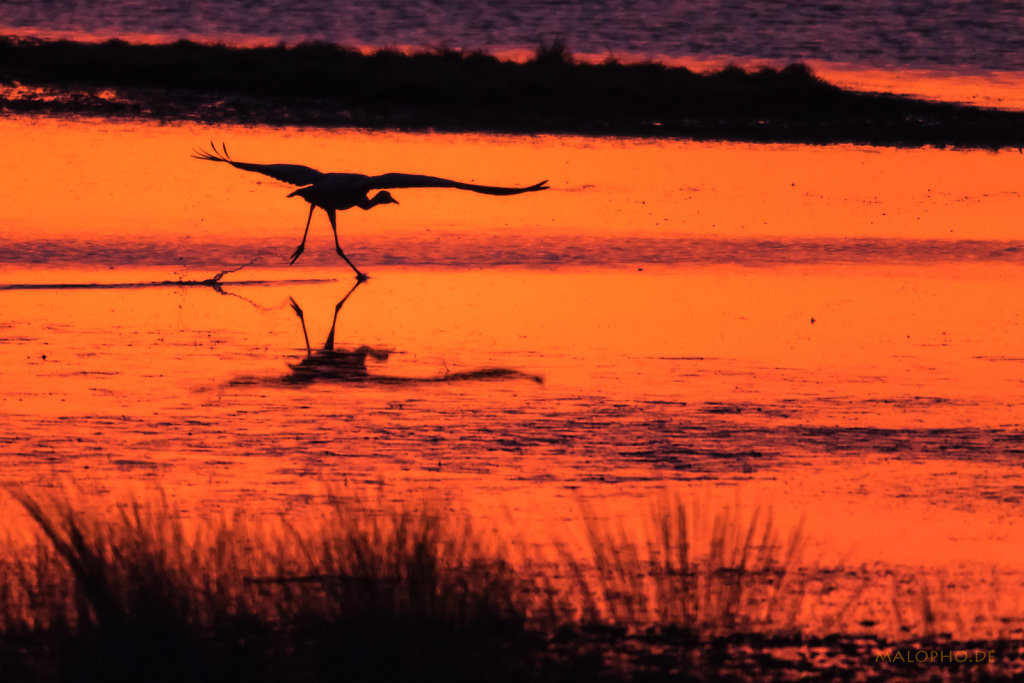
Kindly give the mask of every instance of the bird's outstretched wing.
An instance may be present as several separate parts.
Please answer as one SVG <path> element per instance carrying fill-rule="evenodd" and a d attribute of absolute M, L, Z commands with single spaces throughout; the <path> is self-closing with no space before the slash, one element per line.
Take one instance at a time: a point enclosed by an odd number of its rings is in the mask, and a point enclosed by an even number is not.
<path fill-rule="evenodd" d="M 242 170 L 260 173 L 281 181 L 295 185 L 302 186 L 314 183 L 325 174 L 317 170 L 306 166 L 290 164 L 260 164 L 237 162 L 231 159 L 223 142 L 220 153 L 212 142 L 210 152 L 200 149 L 194 150 L 193 157 L 199 159 L 213 161 L 224 162 Z"/>
<path fill-rule="evenodd" d="M 488 186 L 465 183 L 431 176 L 396 173 L 390 173 L 368 178 L 368 189 L 436 188 L 451 188 L 471 191 L 491 195 L 511 195 L 548 189 L 545 180 L 528 187 L 519 188 Z"/>

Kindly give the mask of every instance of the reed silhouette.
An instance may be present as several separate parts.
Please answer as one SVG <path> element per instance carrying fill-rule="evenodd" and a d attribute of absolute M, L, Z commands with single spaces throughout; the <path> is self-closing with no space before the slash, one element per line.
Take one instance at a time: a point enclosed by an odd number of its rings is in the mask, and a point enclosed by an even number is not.
<path fill-rule="evenodd" d="M 106 512 L 88 513 L 66 499 L 14 490 L 13 494 L 37 526 L 39 543 L 29 555 L 0 554 L 0 676 L 3 680 L 89 682 L 276 681 L 376 681 L 415 680 L 427 670 L 448 681 L 525 680 L 544 653 L 544 642 L 524 625 L 529 595 L 501 553 L 477 531 L 436 506 L 392 508 L 382 515 L 359 500 L 334 496 L 317 517 L 288 521 L 273 530 L 242 514 L 190 524 L 165 497 L 147 501 L 131 500 Z"/>
<path fill-rule="evenodd" d="M 291 255 L 291 264 L 295 262 L 304 251 L 309 228 L 314 209 L 319 207 L 327 213 L 334 236 L 337 254 L 354 270 L 358 281 L 365 281 L 369 277 L 359 270 L 345 254 L 340 245 L 337 232 L 336 212 L 357 207 L 366 211 L 383 204 L 399 204 L 387 190 L 403 188 L 445 188 L 465 190 L 488 195 L 507 196 L 547 189 L 545 180 L 530 186 L 520 188 L 478 185 L 431 176 L 400 173 L 390 173 L 374 176 L 349 173 L 325 173 L 306 166 L 291 164 L 258 164 L 233 161 L 222 142 L 219 153 L 211 141 L 211 151 L 196 150 L 193 155 L 197 159 L 227 163 L 238 169 L 260 173 L 281 181 L 301 186 L 287 196 L 298 196 L 309 202 L 310 208 L 301 243 Z M 374 190 L 380 190 L 371 197 L 369 193 Z"/>
<path fill-rule="evenodd" d="M 284 382 L 292 384 L 305 384 L 317 381 L 395 383 L 429 383 L 480 380 L 504 380 L 525 379 L 540 383 L 544 382 L 542 377 L 507 368 L 482 368 L 475 370 L 459 372 L 448 372 L 434 377 L 411 377 L 369 373 L 367 366 L 367 359 L 384 362 L 396 351 L 363 345 L 350 350 L 335 348 L 336 331 L 339 315 L 344 305 L 362 284 L 363 280 L 358 280 L 352 287 L 335 305 L 331 326 L 323 347 L 315 351 L 311 348 L 303 310 L 294 298 L 290 298 L 291 307 L 299 319 L 301 324 L 307 355 L 296 363 L 289 363 L 292 372 L 283 378 Z"/>
<path fill-rule="evenodd" d="M 1017 634 L 968 641 L 978 620 L 960 621 L 959 607 L 946 600 L 906 602 L 929 585 L 924 577 L 912 578 L 892 600 L 873 604 L 854 591 L 843 606 L 844 575 L 859 570 L 809 567 L 799 559 L 800 533 L 777 529 L 770 514 L 744 515 L 734 508 L 706 509 L 667 499 L 652 508 L 648 532 L 627 533 L 583 506 L 584 546 L 542 553 L 543 536 L 516 543 L 461 513 L 447 499 L 391 501 L 351 491 L 331 491 L 316 508 L 267 520 L 243 509 L 193 517 L 182 513 L 165 497 L 84 499 L 74 490 L 31 492 L 17 487 L 9 489 L 35 526 L 27 543 L 12 514 L 4 519 L 6 535 L 0 534 L 0 667 L 4 681 L 262 681 L 273 682 L 446 680 L 451 681 L 860 680 L 867 669 L 878 679 L 931 680 L 948 669 L 911 667 L 875 658 L 885 648 L 996 649 L 1001 667 L 971 668 L 985 680 L 1018 680 L 1023 646 Z M 900 611 L 901 626 L 895 635 L 865 633 L 864 609 Z M 549 532 L 578 536 L 570 520 L 561 519 Z M 950 622 L 955 635 L 937 635 Z M 1002 625 L 1002 614 L 986 615 Z"/>

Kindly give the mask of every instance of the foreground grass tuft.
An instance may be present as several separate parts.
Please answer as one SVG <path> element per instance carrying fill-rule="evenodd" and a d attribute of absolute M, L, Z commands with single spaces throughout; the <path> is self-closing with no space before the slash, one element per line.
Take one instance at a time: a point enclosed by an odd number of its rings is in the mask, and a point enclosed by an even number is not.
<path fill-rule="evenodd" d="M 4 577 L 3 631 L 29 644 L 23 664 L 39 680 L 279 680 L 407 680 L 427 668 L 451 680 L 477 680 L 485 671 L 507 681 L 530 675 L 544 642 L 525 628 L 525 595 L 529 595 L 499 552 L 464 523 L 433 509 L 372 511 L 351 500 L 333 499 L 319 518 L 298 525 L 251 526 L 243 515 L 190 523 L 163 499 L 143 505 L 135 501 L 108 515 L 82 512 L 63 500 L 13 492 L 40 531 L 35 558 L 11 562 Z"/>
<path fill-rule="evenodd" d="M 572 568 L 584 622 L 613 623 L 635 628 L 681 629 L 703 639 L 742 633 L 775 634 L 796 632 L 803 607 L 805 584 L 796 570 L 803 539 L 798 527 L 784 541 L 779 538 L 770 516 L 759 509 L 747 520 L 733 506 L 720 509 L 710 521 L 710 528 L 702 534 L 699 522 L 685 504 L 678 500 L 665 500 L 652 512 L 650 529 L 640 538 L 601 520 L 589 506 L 583 510 L 593 569 L 589 572 L 569 553 L 563 553 L 563 561 Z"/>

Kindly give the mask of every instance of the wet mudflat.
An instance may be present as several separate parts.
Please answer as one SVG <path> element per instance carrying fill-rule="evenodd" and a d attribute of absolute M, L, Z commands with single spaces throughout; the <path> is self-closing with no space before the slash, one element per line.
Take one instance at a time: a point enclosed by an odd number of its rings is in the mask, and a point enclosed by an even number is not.
<path fill-rule="evenodd" d="M 429 172 L 473 181 L 530 182 L 548 176 L 554 189 L 528 201 L 405 192 L 399 206 L 343 215 L 342 243 L 371 279 L 353 291 L 351 272 L 334 257 L 323 215 L 317 216 L 304 260 L 283 266 L 300 233 L 303 210 L 278 184 L 186 157 L 199 128 L 4 122 L 5 136 L 29 149 L 35 139 L 53 139 L 62 154 L 30 160 L 32 171 L 4 178 L 14 202 L 6 207 L 0 306 L 0 364 L 3 380 L 0 479 L 45 490 L 74 483 L 97 508 L 125 493 L 159 487 L 190 516 L 243 508 L 257 515 L 304 512 L 322 503 L 326 490 L 376 490 L 392 500 L 448 497 L 482 526 L 543 546 L 552 535 L 580 536 L 581 508 L 641 539 L 653 500 L 670 493 L 705 508 L 769 509 L 779 530 L 803 529 L 802 567 L 852 573 L 837 589 L 857 606 L 839 630 L 896 639 L 901 625 L 889 607 L 907 581 L 939 586 L 940 629 L 959 639 L 1013 635 L 1021 570 L 1021 402 L 1024 386 L 1021 314 L 1012 295 L 1024 274 L 1009 209 L 1022 199 L 1003 174 L 1017 154 L 600 142 L 586 139 L 325 134 L 317 141 L 299 131 L 227 130 L 237 159 L 306 163 L 329 170 Z M 68 190 L 49 203 L 39 177 Z M 259 257 L 212 287 L 202 281 Z M 323 349 L 341 300 L 330 354 Z M 509 171 L 531 156 L 527 177 Z M 334 168 L 354 158 L 374 168 Z"/>

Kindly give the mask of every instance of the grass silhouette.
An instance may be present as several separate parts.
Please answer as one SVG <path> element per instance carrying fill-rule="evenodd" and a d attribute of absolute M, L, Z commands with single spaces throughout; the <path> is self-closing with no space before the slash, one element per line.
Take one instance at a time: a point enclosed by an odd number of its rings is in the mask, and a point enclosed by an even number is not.
<path fill-rule="evenodd" d="M 190 524 L 162 498 L 144 504 L 132 501 L 109 515 L 85 514 L 61 498 L 40 499 L 22 491 L 13 492 L 41 532 L 32 559 L 14 559 L 4 584 L 3 631 L 28 639 L 46 652 L 59 668 L 39 673 L 60 680 L 333 680 L 341 676 L 362 680 L 404 680 L 421 674 L 426 667 L 451 680 L 477 680 L 482 666 L 489 671 L 509 655 L 542 646 L 540 640 L 526 638 L 520 583 L 503 560 L 482 545 L 477 534 L 436 511 L 396 509 L 380 515 L 340 498 L 330 503 L 320 519 L 297 528 L 285 521 L 272 527 L 251 525 L 243 514 Z M 498 668 L 507 681 L 518 679 L 530 658 Z"/>
<path fill-rule="evenodd" d="M 710 638 L 738 633 L 770 634 L 796 632 L 804 595 L 804 586 L 795 573 L 803 541 L 798 527 L 786 539 L 780 540 L 769 515 L 758 509 L 748 520 L 741 517 L 735 507 L 725 507 L 714 513 L 708 538 L 697 541 L 693 511 L 677 499 L 662 501 L 652 514 L 650 531 L 641 539 L 601 521 L 590 506 L 584 506 L 584 519 L 591 556 L 591 572 L 582 568 L 578 559 L 563 550 L 562 559 L 572 570 L 584 622 L 623 624 L 632 628 L 672 628 L 686 631 L 697 637 Z"/>
<path fill-rule="evenodd" d="M 415 505 L 333 493 L 314 515 L 257 520 L 242 512 L 189 518 L 161 495 L 99 509 L 70 490 L 44 495 L 15 488 L 10 491 L 34 523 L 28 541 L 9 534 L 0 560 L 0 669 L 7 680 L 50 681 L 253 681 L 402 680 L 505 681 L 622 680 L 668 676 L 708 680 L 783 677 L 799 670 L 856 672 L 887 640 L 864 634 L 848 605 L 830 609 L 831 620 L 808 620 L 808 605 L 834 589 L 806 573 L 800 528 L 782 534 L 763 510 L 744 517 L 736 508 L 704 509 L 665 497 L 652 511 L 645 532 L 626 532 L 583 505 L 584 550 L 558 542 L 552 559 L 480 530 L 443 501 Z M 934 600 L 923 583 L 915 608 L 900 607 L 897 619 L 919 623 L 913 643 L 937 638 Z M 793 663 L 793 648 L 813 648 L 817 660 Z M 1015 652 L 1012 633 L 996 644 L 1004 657 Z"/>

